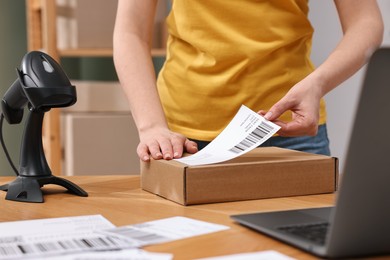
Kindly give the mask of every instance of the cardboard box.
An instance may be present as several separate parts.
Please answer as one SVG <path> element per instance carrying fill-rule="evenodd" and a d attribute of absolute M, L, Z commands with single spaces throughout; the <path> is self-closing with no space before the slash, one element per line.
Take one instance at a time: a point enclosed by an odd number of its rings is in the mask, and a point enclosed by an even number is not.
<path fill-rule="evenodd" d="M 112 48 L 112 41 L 117 5 L 117 0 L 56 0 L 58 17 L 57 20 L 57 41 L 59 49 L 76 48 Z"/>
<path fill-rule="evenodd" d="M 61 109 L 61 133 L 63 133 L 61 140 L 64 151 L 63 172 L 66 176 L 77 175 L 104 175 L 108 173 L 113 174 L 139 174 L 139 160 L 136 150 L 139 141 L 137 129 L 131 114 L 128 102 L 119 82 L 97 81 L 82 81 L 72 80 L 72 84 L 76 86 L 77 92 L 77 102 L 72 106 Z"/>
<path fill-rule="evenodd" d="M 115 22 L 118 0 L 56 0 L 58 17 L 57 20 L 57 44 L 60 49 L 77 48 L 113 48 L 113 34 Z M 165 40 L 165 29 L 164 22 L 169 10 L 169 0 L 160 0 L 157 4 L 157 8 L 154 21 L 154 26 L 152 38 L 152 48 L 162 48 Z"/>
<path fill-rule="evenodd" d="M 122 175 L 139 174 L 140 165 L 136 149 L 139 142 L 138 134 L 131 113 L 103 112 L 88 113 L 82 112 L 76 113 L 62 113 L 61 118 L 63 120 L 61 124 L 63 136 L 62 137 L 64 151 L 63 172 L 66 176 L 79 175 L 105 175 L 109 174 L 116 175 Z"/>
<path fill-rule="evenodd" d="M 257 148 L 235 159 L 221 163 L 201 166 L 188 166 L 176 161 L 154 160 L 148 163 L 141 163 L 141 188 L 153 193 L 183 205 L 199 204 L 257 199 L 302 195 L 332 193 L 337 189 L 338 167 L 338 162 L 337 158 L 321 155 L 312 154 L 274 147 Z"/>
<path fill-rule="evenodd" d="M 72 106 L 66 107 L 61 110 L 64 112 L 113 112 L 130 113 L 130 109 L 128 101 L 124 92 L 118 81 L 96 81 L 76 80 L 72 80 L 71 83 L 76 86 L 77 94 L 77 102 Z"/>

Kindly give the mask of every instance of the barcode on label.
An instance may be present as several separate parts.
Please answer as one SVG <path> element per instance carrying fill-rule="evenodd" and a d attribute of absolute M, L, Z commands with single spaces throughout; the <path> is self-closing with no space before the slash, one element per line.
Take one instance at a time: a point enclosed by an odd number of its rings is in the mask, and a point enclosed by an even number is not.
<path fill-rule="evenodd" d="M 248 136 L 244 138 L 241 142 L 229 149 L 229 151 L 233 152 L 234 153 L 239 153 L 244 151 L 250 148 L 270 133 L 270 132 L 275 129 L 270 125 L 265 122 L 261 122 L 260 125 L 255 128 L 252 132 L 248 134 Z"/>
<path fill-rule="evenodd" d="M 125 241 L 121 240 L 111 237 L 101 237 L 95 237 L 81 238 L 58 241 L 50 241 L 35 243 L 18 243 L 6 244 L 0 245 L 0 258 L 5 257 L 10 258 L 14 257 L 42 255 L 50 253 L 51 254 L 56 253 L 69 252 L 91 250 L 108 250 L 119 249 L 124 248 L 129 246 Z"/>
<path fill-rule="evenodd" d="M 162 242 L 169 240 L 169 238 L 158 234 L 141 230 L 133 228 L 134 227 L 121 227 L 123 228 L 118 228 L 109 231 L 110 233 L 119 235 L 128 238 L 135 240 L 141 243 L 141 244 L 145 244 Z"/>

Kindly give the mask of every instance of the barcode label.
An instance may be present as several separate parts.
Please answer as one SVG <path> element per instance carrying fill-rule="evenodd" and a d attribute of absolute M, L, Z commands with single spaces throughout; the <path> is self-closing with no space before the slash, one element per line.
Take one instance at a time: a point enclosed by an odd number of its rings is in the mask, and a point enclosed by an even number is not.
<path fill-rule="evenodd" d="M 20 243 L 4 244 L 0 245 L 0 259 L 5 258 L 9 259 L 14 257 L 42 255 L 48 254 L 70 252 L 80 251 L 97 250 L 107 250 L 120 249 L 129 247 L 129 244 L 125 241 L 117 238 L 106 236 L 100 236 L 96 237 L 80 238 L 57 241 L 51 241 L 35 243 Z"/>
<path fill-rule="evenodd" d="M 239 143 L 228 150 L 234 153 L 240 153 L 250 148 L 254 145 L 259 141 L 265 137 L 272 131 L 275 129 L 270 125 L 263 121 L 264 122 L 261 122 L 259 126 L 258 126 L 246 137 Z"/>
<path fill-rule="evenodd" d="M 140 230 L 136 228 L 130 227 L 120 227 L 122 228 L 117 228 L 107 231 L 111 234 L 115 234 L 129 239 L 134 240 L 142 245 L 148 244 L 159 243 L 164 242 L 170 240 L 170 238 L 151 232 Z M 134 227 L 136 226 L 138 225 L 134 225 Z"/>

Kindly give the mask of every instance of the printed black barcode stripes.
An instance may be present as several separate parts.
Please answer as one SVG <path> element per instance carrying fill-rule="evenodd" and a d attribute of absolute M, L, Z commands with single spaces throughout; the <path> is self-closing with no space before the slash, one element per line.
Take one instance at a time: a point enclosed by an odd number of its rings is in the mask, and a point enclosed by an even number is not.
<path fill-rule="evenodd" d="M 54 251 L 58 250 L 58 246 L 57 248 L 53 242 L 47 242 L 45 243 L 36 243 L 35 245 L 39 250 L 41 252 L 45 252 Z"/>
<path fill-rule="evenodd" d="M 0 248 L 0 256 L 15 256 L 22 255 L 26 254 L 24 250 L 23 252 L 22 249 L 17 245 L 1 245 Z"/>
<path fill-rule="evenodd" d="M 258 126 L 246 137 L 239 143 L 230 149 L 228 150 L 235 153 L 239 153 L 243 151 L 244 151 L 252 146 L 257 142 L 262 139 L 271 132 L 274 128 L 265 122 L 261 122 L 259 126 Z"/>
<path fill-rule="evenodd" d="M 25 245 L 27 244 L 21 245 L 19 243 L 18 247 L 24 255 L 25 254 L 29 254 L 34 252 L 34 251 L 31 245 Z"/>
<path fill-rule="evenodd" d="M 84 249 L 98 249 L 115 248 L 119 248 L 124 245 L 122 245 L 118 244 L 117 240 L 110 239 L 109 237 L 91 237 L 89 238 L 73 239 L 73 241 L 69 243 L 70 247 L 72 247 L 72 245 L 76 245 L 77 248 Z"/>
<path fill-rule="evenodd" d="M 77 248 L 75 244 L 71 241 L 70 240 L 67 240 L 63 241 L 59 241 L 58 243 L 62 248 L 63 249 L 75 249 Z"/>
<path fill-rule="evenodd" d="M 125 228 L 119 228 L 114 231 L 115 234 L 123 235 L 123 236 L 127 237 L 140 241 L 144 242 L 157 241 L 167 240 L 168 238 L 164 236 L 153 233 L 143 231 L 127 227 Z"/>
<path fill-rule="evenodd" d="M 125 241 L 122 241 L 122 244 L 116 240 L 109 237 L 94 237 L 90 238 L 82 238 L 78 239 L 48 242 L 43 242 L 31 244 L 20 244 L 4 245 L 0 245 L 0 256 L 7 256 L 34 255 L 38 253 L 48 253 L 70 251 L 77 251 L 83 249 L 96 249 L 100 250 L 105 249 L 117 249 L 122 248 L 127 245 Z"/>
<path fill-rule="evenodd" d="M 19 255 L 20 249 L 17 247 L 10 245 L 3 245 L 1 246 L 0 247 L 0 255 L 3 256 L 15 255 Z"/>

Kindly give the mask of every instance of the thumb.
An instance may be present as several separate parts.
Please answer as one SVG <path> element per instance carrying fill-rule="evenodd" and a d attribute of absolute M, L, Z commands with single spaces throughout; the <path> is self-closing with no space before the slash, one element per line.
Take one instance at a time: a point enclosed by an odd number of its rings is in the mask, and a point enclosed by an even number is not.
<path fill-rule="evenodd" d="M 270 121 L 276 120 L 278 118 L 286 111 L 290 108 L 288 104 L 285 102 L 283 102 L 283 99 L 281 100 L 272 106 L 264 116 L 264 118 Z"/>
<path fill-rule="evenodd" d="M 188 138 L 185 142 L 184 147 L 185 145 L 185 149 L 187 152 L 192 154 L 197 152 L 198 150 L 198 148 L 196 142 L 192 141 L 191 142 Z"/>

